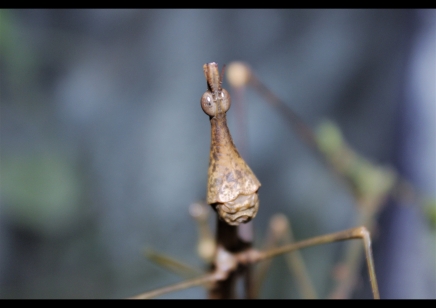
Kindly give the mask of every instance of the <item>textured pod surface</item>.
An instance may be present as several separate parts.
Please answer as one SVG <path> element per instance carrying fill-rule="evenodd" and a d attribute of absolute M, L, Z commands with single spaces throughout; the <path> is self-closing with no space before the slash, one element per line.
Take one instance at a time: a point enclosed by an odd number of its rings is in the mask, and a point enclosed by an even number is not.
<path fill-rule="evenodd" d="M 240 155 L 234 145 L 226 123 L 225 114 L 224 117 L 215 117 L 211 118 L 211 142 L 210 159 L 208 177 L 208 181 L 207 202 L 210 204 L 220 202 L 227 202 L 235 200 L 240 195 L 248 195 L 257 192 L 261 184 L 252 171 Z"/>
<path fill-rule="evenodd" d="M 216 209 L 220 217 L 224 220 L 230 225 L 236 226 L 242 223 L 247 222 L 251 220 L 256 216 L 259 206 L 259 201 L 257 192 L 249 195 L 239 195 L 235 200 L 223 203 L 215 203 Z"/>
<path fill-rule="evenodd" d="M 252 171 L 240 155 L 237 150 L 234 144 L 226 122 L 226 112 L 230 106 L 230 97 L 227 92 L 221 86 L 221 80 L 216 62 L 203 65 L 204 71 L 208 86 L 208 91 L 203 95 L 211 98 L 212 107 L 208 106 L 208 110 L 214 110 L 214 113 L 206 112 L 210 116 L 211 128 L 211 140 L 210 159 L 208 173 L 207 202 L 215 207 L 221 218 L 231 225 L 237 225 L 242 222 L 247 222 L 256 216 L 259 204 L 257 192 L 261 184 Z"/>

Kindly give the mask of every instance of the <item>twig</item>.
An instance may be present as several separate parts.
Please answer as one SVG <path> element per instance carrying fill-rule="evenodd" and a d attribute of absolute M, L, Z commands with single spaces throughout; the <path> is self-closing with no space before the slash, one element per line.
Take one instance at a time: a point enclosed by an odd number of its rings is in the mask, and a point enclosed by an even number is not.
<path fill-rule="evenodd" d="M 184 281 L 180 283 L 165 287 L 148 292 L 143 293 L 130 298 L 128 299 L 149 299 L 168 293 L 185 289 L 192 287 L 201 285 L 212 282 L 216 280 L 216 273 L 210 273 L 210 274 L 189 280 Z"/>

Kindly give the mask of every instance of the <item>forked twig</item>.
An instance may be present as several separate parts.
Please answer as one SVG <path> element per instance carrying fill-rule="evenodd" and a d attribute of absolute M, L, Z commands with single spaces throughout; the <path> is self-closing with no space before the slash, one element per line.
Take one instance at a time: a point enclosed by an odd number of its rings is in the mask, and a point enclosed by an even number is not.
<path fill-rule="evenodd" d="M 370 238 L 368 230 L 364 227 L 358 227 L 338 232 L 320 236 L 279 247 L 264 251 L 260 251 L 253 249 L 248 249 L 242 252 L 236 253 L 231 253 L 223 249 L 218 249 L 217 257 L 215 262 L 216 268 L 213 273 L 166 287 L 132 297 L 132 299 L 143 299 L 155 297 L 167 293 L 212 282 L 223 281 L 228 278 L 231 273 L 241 265 L 250 265 L 272 258 L 276 256 L 312 246 L 352 239 L 359 239 L 363 240 L 370 279 L 374 298 L 378 299 L 380 298 L 373 261 Z"/>
<path fill-rule="evenodd" d="M 377 284 L 372 255 L 371 243 L 368 230 L 364 226 L 316 237 L 310 239 L 287 245 L 264 252 L 259 255 L 259 261 L 279 255 L 285 253 L 315 245 L 329 243 L 351 239 L 363 239 L 368 269 L 374 298 L 379 299 L 380 297 Z"/>

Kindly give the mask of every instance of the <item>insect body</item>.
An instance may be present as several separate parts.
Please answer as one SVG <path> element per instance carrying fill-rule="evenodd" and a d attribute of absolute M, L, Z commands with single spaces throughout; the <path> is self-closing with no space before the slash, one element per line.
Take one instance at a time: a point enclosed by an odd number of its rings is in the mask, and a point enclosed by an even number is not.
<path fill-rule="evenodd" d="M 259 181 L 240 155 L 235 147 L 226 122 L 226 113 L 230 107 L 230 96 L 226 90 L 222 88 L 222 80 L 218 70 L 218 65 L 212 61 L 212 63 L 204 64 L 203 68 L 207 83 L 208 89 L 203 95 L 201 99 L 201 106 L 204 112 L 210 117 L 211 127 L 211 142 L 210 159 L 208 175 L 207 202 L 216 210 L 221 218 L 229 224 L 235 226 L 249 221 L 255 217 L 259 208 L 258 190 L 261 185 Z"/>
<path fill-rule="evenodd" d="M 210 160 L 208 172 L 207 201 L 217 212 L 219 218 L 216 230 L 216 240 L 215 245 L 206 231 L 201 239 L 202 243 L 208 243 L 209 250 L 213 250 L 213 254 L 206 253 L 206 259 L 211 263 L 210 272 L 198 277 L 169 286 L 137 295 L 133 298 L 150 298 L 174 291 L 200 285 L 208 284 L 209 297 L 227 299 L 237 297 L 237 285 L 242 281 L 246 298 L 253 298 L 256 294 L 257 287 L 250 281 L 250 266 L 258 262 L 280 255 L 316 245 L 354 239 L 362 239 L 366 257 L 369 276 L 373 293 L 375 299 L 380 298 L 373 261 L 369 231 L 363 226 L 319 236 L 297 242 L 292 242 L 288 233 L 287 244 L 263 250 L 258 250 L 252 247 L 250 238 L 243 236 L 242 228 L 237 227 L 240 223 L 247 222 L 255 217 L 259 208 L 258 191 L 261 184 L 240 155 L 233 143 L 226 121 L 226 113 L 229 109 L 231 104 L 228 92 L 222 88 L 222 78 L 219 74 L 217 63 L 208 63 L 203 66 L 208 88 L 201 98 L 201 106 L 204 112 L 210 117 L 211 127 L 211 139 Z M 296 122 L 300 132 L 309 138 L 313 138 L 311 132 L 297 116 L 291 111 L 250 73 L 249 68 L 244 68 L 249 75 L 245 80 L 257 85 L 263 94 L 267 94 L 268 98 L 288 116 L 291 121 Z M 352 271 L 358 268 L 357 264 L 359 252 L 353 249 L 347 252 L 347 259 L 344 264 L 347 268 L 341 282 L 335 288 L 333 295 L 340 297 L 349 293 L 349 286 L 353 285 L 354 277 Z M 297 273 L 304 286 L 307 298 L 313 298 L 317 296 L 313 290 L 304 271 L 301 260 L 293 258 L 290 262 L 292 270 Z M 270 246 L 275 246 L 273 242 L 286 238 L 286 232 L 290 230 L 283 217 L 274 220 Z M 200 225 L 207 223 L 207 215 L 195 214 Z M 165 262 L 169 265 L 176 263 L 166 258 Z"/>

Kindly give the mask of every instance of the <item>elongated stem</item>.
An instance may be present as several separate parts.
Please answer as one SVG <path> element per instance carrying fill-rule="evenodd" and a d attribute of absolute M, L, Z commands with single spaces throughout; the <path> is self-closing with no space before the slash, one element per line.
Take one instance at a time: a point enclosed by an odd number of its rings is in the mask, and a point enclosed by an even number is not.
<path fill-rule="evenodd" d="M 286 244 L 291 244 L 295 242 L 292 231 L 292 228 L 290 223 L 284 214 L 275 214 L 270 220 L 267 236 L 264 244 L 263 251 L 277 247 L 279 243 Z M 285 256 L 289 268 L 291 272 L 296 278 L 302 298 L 309 299 L 314 299 L 318 298 L 316 292 L 306 268 L 302 257 L 298 250 L 293 252 Z M 258 265 L 256 273 L 257 275 L 254 294 L 259 294 L 262 283 L 265 278 L 270 266 L 272 260 L 265 261 Z"/>
<path fill-rule="evenodd" d="M 200 270 L 164 254 L 156 252 L 150 248 L 145 251 L 145 256 L 151 261 L 162 267 L 187 278 L 195 277 L 202 273 Z"/>
<path fill-rule="evenodd" d="M 334 233 L 320 236 L 298 242 L 269 250 L 268 251 L 260 252 L 253 261 L 255 262 L 274 257 L 281 254 L 316 245 L 341 241 L 352 239 L 362 239 L 364 243 L 366 257 L 370 280 L 374 298 L 379 299 L 380 298 L 373 261 L 370 238 L 368 230 L 364 227 L 355 228 Z"/>
<path fill-rule="evenodd" d="M 209 291 L 209 298 L 216 299 L 230 299 L 238 297 L 235 286 L 243 273 L 245 277 L 249 264 L 238 264 L 234 265 L 234 260 L 230 258 L 228 261 L 223 258 L 220 259 L 218 255 L 214 264 L 216 272 L 227 272 L 225 279 L 218 280 Z M 251 243 L 245 241 L 239 237 L 238 230 L 239 226 L 233 226 L 229 225 L 218 217 L 217 218 L 217 253 L 224 252 L 229 253 L 232 255 L 236 255 L 245 251 L 251 246 Z M 246 289 L 245 297 L 250 297 L 251 291 Z M 249 280 L 249 276 L 244 278 Z"/>
<path fill-rule="evenodd" d="M 299 289 L 302 296 L 307 299 L 317 299 L 318 297 L 309 275 L 306 268 L 302 255 L 299 251 L 295 251 L 295 252 L 286 256 L 286 260 L 291 271 L 295 276 L 297 280 Z M 285 231 L 283 235 L 285 244 L 291 244 L 295 242 L 293 234 L 291 225 L 287 218 L 283 215 L 279 216 L 275 219 L 279 218 L 283 220 L 283 224 L 286 223 L 285 227 Z"/>
<path fill-rule="evenodd" d="M 199 255 L 203 260 L 209 264 L 213 261 L 214 254 L 216 249 L 215 239 L 209 227 L 208 221 L 209 215 L 210 210 L 211 212 L 210 206 L 203 202 L 198 202 L 191 204 L 189 210 L 191 215 L 195 220 L 198 227 L 198 237 L 197 251 Z"/>
<path fill-rule="evenodd" d="M 226 90 L 222 88 L 222 76 L 224 68 L 220 76 L 217 62 L 205 63 L 203 68 L 207 83 L 208 89 L 201 98 L 201 105 L 203 110 L 209 117 L 211 125 L 211 145 L 208 175 L 207 202 L 217 211 L 216 257 L 213 270 L 224 272 L 225 276 L 214 284 L 209 293 L 209 298 L 237 298 L 236 285 L 244 276 L 246 297 L 252 297 L 249 269 L 249 264 L 235 264 L 229 271 L 225 264 L 220 264 L 220 252 L 224 255 L 240 253 L 251 247 L 252 233 L 250 226 L 240 226 L 241 223 L 246 223 L 255 217 L 259 206 L 257 193 L 261 184 L 239 153 L 235 146 L 227 125 L 226 114 L 231 104 L 230 96 Z"/>
<path fill-rule="evenodd" d="M 210 274 L 189 280 L 183 281 L 183 282 L 172 285 L 158 289 L 148 292 L 143 293 L 130 298 L 128 299 L 148 299 L 159 296 L 164 294 L 181 290 L 192 287 L 201 285 L 212 282 L 216 280 L 216 273 L 210 273 Z"/>
<path fill-rule="evenodd" d="M 240 62 L 232 62 L 228 68 L 228 75 L 227 75 L 229 83 L 236 89 L 241 89 L 245 86 L 250 85 L 262 96 L 263 96 L 268 103 L 279 110 L 280 114 L 286 118 L 287 122 L 311 148 L 317 152 L 319 152 L 317 146 L 315 135 L 310 127 L 285 103 L 271 91 L 257 77 L 247 64 Z"/>

